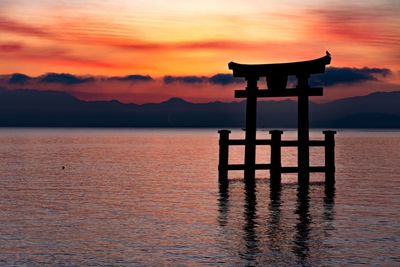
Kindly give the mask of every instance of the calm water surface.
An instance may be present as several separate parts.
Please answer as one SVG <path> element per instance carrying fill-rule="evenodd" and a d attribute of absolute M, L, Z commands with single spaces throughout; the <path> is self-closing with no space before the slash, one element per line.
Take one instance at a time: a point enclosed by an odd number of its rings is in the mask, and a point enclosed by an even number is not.
<path fill-rule="evenodd" d="M 270 193 L 267 172 L 258 172 L 256 193 L 246 191 L 241 179 L 242 172 L 232 172 L 229 190 L 219 190 L 217 181 L 218 137 L 216 130 L 122 129 L 0 129 L 0 266 L 7 266 L 198 266 L 206 265 L 223 266 L 346 266 L 351 265 L 400 266 L 400 132 L 374 132 L 340 131 L 336 140 L 337 181 L 335 191 L 324 192 L 323 177 L 313 174 L 309 195 L 298 196 L 295 176 L 283 176 L 284 185 L 280 192 Z M 296 165 L 296 150 L 284 149 L 284 165 Z M 229 161 L 238 163 L 243 160 L 242 148 L 233 148 Z M 322 164 L 323 152 L 316 148 L 311 151 L 313 165 Z M 268 148 L 258 149 L 257 162 L 268 162 Z M 285 139 L 295 138 L 295 131 L 283 134 Z M 313 131 L 314 138 L 322 138 L 322 134 Z M 232 136 L 241 137 L 242 131 L 235 131 Z M 257 132 L 260 138 L 269 132 Z"/>

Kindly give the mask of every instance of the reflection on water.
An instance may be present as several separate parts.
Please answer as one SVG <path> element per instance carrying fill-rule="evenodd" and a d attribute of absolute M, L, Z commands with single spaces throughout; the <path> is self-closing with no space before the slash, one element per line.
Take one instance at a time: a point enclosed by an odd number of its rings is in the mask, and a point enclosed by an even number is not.
<path fill-rule="evenodd" d="M 281 251 L 281 247 L 279 241 L 281 237 L 282 228 L 280 224 L 281 214 L 281 187 L 270 187 L 270 195 L 268 207 L 269 211 L 269 218 L 267 223 L 268 227 L 267 231 L 269 248 L 271 251 L 276 253 Z"/>
<path fill-rule="evenodd" d="M 260 252 L 259 247 L 259 240 L 257 236 L 256 229 L 258 226 L 256 221 L 257 213 L 257 205 L 256 192 L 254 184 L 248 185 L 246 183 L 245 188 L 244 211 L 244 218 L 245 220 L 243 228 L 243 238 L 245 246 L 244 247 L 244 251 L 241 256 L 248 264 L 246 265 L 251 266 L 255 260 L 256 255 Z"/>
<path fill-rule="evenodd" d="M 331 224 L 334 219 L 334 214 L 335 194 L 335 187 L 333 186 L 325 186 L 324 206 L 324 218 L 326 222 Z"/>
<path fill-rule="evenodd" d="M 295 261 L 298 266 L 311 266 L 318 262 L 318 255 L 313 255 L 315 259 L 310 262 L 310 238 L 312 235 L 314 240 L 320 241 L 324 239 L 329 228 L 324 227 L 324 230 L 317 229 L 313 233 L 312 224 L 312 218 L 310 210 L 310 187 L 297 187 L 296 192 L 296 202 L 290 203 L 296 205 L 292 208 L 293 213 L 286 222 L 282 222 L 282 194 L 292 194 L 295 190 L 293 185 L 281 187 L 270 187 L 268 209 L 267 217 L 264 223 L 258 214 L 257 187 L 250 185 L 244 185 L 245 192 L 244 193 L 243 220 L 240 224 L 243 232 L 241 246 L 236 248 L 239 252 L 245 266 L 253 266 L 259 264 L 272 264 L 274 255 L 285 255 L 290 258 L 288 247 L 290 243 L 291 251 L 296 258 Z M 318 190 L 320 198 L 323 198 L 324 204 L 324 208 L 323 213 L 318 215 L 325 225 L 332 224 L 334 216 L 335 190 L 335 186 L 325 186 L 324 192 Z M 218 221 L 221 229 L 229 227 L 229 187 L 226 185 L 220 185 L 219 198 L 219 214 Z M 258 188 L 266 189 L 266 183 L 264 183 Z M 321 188 L 323 185 L 317 182 L 314 186 Z M 291 236 L 293 240 L 283 240 Z M 284 262 L 278 260 L 276 264 Z M 235 221 L 232 225 L 238 226 Z M 265 234 L 266 239 L 262 235 Z M 260 205 L 264 207 L 267 205 Z"/>
<path fill-rule="evenodd" d="M 297 196 L 296 209 L 295 213 L 297 214 L 297 222 L 295 228 L 296 231 L 293 249 L 293 251 L 297 256 L 298 260 L 298 264 L 302 266 L 309 266 L 308 260 L 309 252 L 309 242 L 310 242 L 309 238 L 311 229 L 310 228 L 310 224 L 312 220 L 309 210 L 310 201 L 309 192 L 309 188 L 299 186 L 298 189 Z"/>
<path fill-rule="evenodd" d="M 219 225 L 219 226 L 223 227 L 227 225 L 228 216 L 229 208 L 229 195 L 228 184 L 219 184 L 219 203 L 218 201 L 219 207 L 218 206 L 219 215 L 218 219 Z"/>
<path fill-rule="evenodd" d="M 400 224 L 398 217 L 400 206 L 399 190 L 400 186 L 400 133 L 361 133 L 339 134 L 337 138 L 336 188 L 326 188 L 319 177 L 312 177 L 313 182 L 305 194 L 299 194 L 295 177 L 283 176 L 283 186 L 275 191 L 269 188 L 268 172 L 260 172 L 255 187 L 245 187 L 243 180 L 230 177 L 229 187 L 218 187 L 217 173 L 218 153 L 218 136 L 215 130 L 143 129 L 0 129 L 0 266 L 266 266 L 344 266 L 355 265 L 384 266 L 400 266 Z M 296 154 L 286 150 L 283 160 L 289 165 L 297 164 Z M 243 160 L 243 152 L 232 150 L 233 160 Z M 263 163 L 268 151 L 261 149 L 257 151 Z M 315 159 L 320 159 L 321 151 L 315 151 Z M 239 176 L 243 172 L 231 172 Z M 297 134 L 288 132 L 293 138 Z M 244 134 L 240 131 L 231 135 Z"/>

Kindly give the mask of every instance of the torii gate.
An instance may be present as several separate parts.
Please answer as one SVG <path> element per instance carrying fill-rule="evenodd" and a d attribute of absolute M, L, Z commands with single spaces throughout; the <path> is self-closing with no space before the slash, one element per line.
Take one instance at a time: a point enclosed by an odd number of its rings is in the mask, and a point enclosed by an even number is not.
<path fill-rule="evenodd" d="M 235 90 L 235 98 L 246 98 L 246 117 L 245 140 L 229 140 L 229 130 L 220 130 L 220 144 L 219 177 L 220 182 L 226 182 L 227 178 L 228 170 L 244 170 L 244 175 L 246 183 L 254 183 L 256 169 L 270 169 L 272 183 L 280 183 L 280 177 L 283 172 L 298 172 L 299 185 L 308 185 L 310 172 L 326 172 L 326 182 L 334 183 L 334 134 L 337 132 L 331 131 L 324 131 L 325 137 L 325 141 L 321 140 L 309 141 L 309 96 L 323 96 L 323 88 L 310 88 L 308 80 L 311 74 L 325 73 L 325 65 L 331 64 L 331 57 L 328 51 L 325 56 L 312 60 L 299 62 L 272 64 L 257 64 L 251 65 L 232 62 L 228 63 L 229 69 L 233 70 L 233 76 L 245 78 L 247 82 L 247 87 L 243 90 Z M 278 130 L 270 131 L 271 135 L 271 140 L 256 140 L 256 131 L 257 97 L 292 97 L 298 96 L 298 141 L 281 141 L 281 135 L 283 132 Z M 281 167 L 281 155 L 280 151 L 282 146 L 298 146 L 298 167 Z M 325 146 L 325 166 L 310 167 L 309 150 L 309 145 L 314 146 Z M 228 153 L 229 145 L 245 145 L 245 149 L 244 164 L 228 164 Z M 256 164 L 256 145 L 271 145 L 271 164 Z M 289 74 L 297 77 L 297 86 L 294 88 L 286 88 Z M 266 77 L 268 89 L 259 89 L 256 84 L 260 77 Z"/>

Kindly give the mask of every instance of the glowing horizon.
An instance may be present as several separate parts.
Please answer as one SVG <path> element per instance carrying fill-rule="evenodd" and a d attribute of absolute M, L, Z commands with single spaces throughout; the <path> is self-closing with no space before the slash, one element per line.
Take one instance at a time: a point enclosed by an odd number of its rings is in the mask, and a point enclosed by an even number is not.
<path fill-rule="evenodd" d="M 332 66 L 337 67 L 390 69 L 393 75 L 385 80 L 392 88 L 399 85 L 400 57 L 400 3 L 392 1 L 353 1 L 347 4 L 340 1 L 304 1 L 300 4 L 296 1 L 261 1 L 227 0 L 215 2 L 210 0 L 199 1 L 130 1 L 126 0 L 108 1 L 48 1 L 7 0 L 0 2 L 0 54 L 3 62 L 0 66 L 0 74 L 23 73 L 34 77 L 48 72 L 69 73 L 76 75 L 119 76 L 134 74 L 149 75 L 153 77 L 162 77 L 166 75 L 213 75 L 219 73 L 229 73 L 226 64 L 230 61 L 245 63 L 269 63 L 308 60 L 319 57 L 329 50 L 333 57 Z"/>

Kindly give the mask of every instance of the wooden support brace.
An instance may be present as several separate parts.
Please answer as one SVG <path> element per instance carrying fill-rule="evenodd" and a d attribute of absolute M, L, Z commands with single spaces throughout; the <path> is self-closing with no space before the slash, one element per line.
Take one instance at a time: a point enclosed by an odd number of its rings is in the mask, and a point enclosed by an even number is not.
<path fill-rule="evenodd" d="M 325 180 L 326 184 L 333 185 L 335 182 L 335 137 L 336 131 L 322 131 L 325 136 L 325 169 L 326 169 L 325 173 L 326 177 Z"/>
<path fill-rule="evenodd" d="M 273 187 L 279 187 L 281 183 L 281 136 L 284 132 L 280 130 L 272 130 L 269 132 L 271 135 L 271 158 L 270 181 L 270 185 Z"/>
<path fill-rule="evenodd" d="M 219 163 L 218 167 L 219 175 L 219 182 L 225 185 L 228 181 L 228 169 L 229 149 L 229 136 L 231 132 L 230 130 L 219 130 L 218 132 L 220 136 L 219 141 Z"/>

